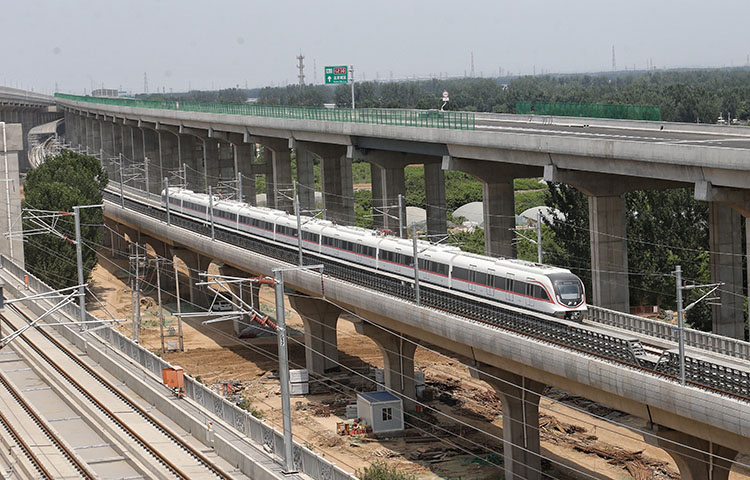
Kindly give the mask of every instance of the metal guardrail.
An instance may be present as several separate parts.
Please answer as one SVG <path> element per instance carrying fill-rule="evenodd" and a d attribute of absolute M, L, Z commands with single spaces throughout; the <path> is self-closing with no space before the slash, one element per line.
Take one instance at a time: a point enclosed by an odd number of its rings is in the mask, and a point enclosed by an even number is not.
<path fill-rule="evenodd" d="M 676 325 L 671 324 L 595 306 L 588 305 L 588 320 L 596 323 L 623 329 L 678 343 L 678 331 Z M 685 327 L 684 332 L 685 345 L 694 347 L 708 351 L 746 360 L 750 360 L 750 342 L 722 336 Z"/>
<path fill-rule="evenodd" d="M 470 112 L 463 112 L 428 110 L 383 109 L 363 108 L 358 109 L 260 105 L 250 104 L 231 104 L 143 100 L 122 98 L 108 98 L 84 96 L 56 93 L 55 97 L 61 99 L 96 104 L 140 108 L 184 111 L 192 112 L 306 120 L 355 123 L 466 130 L 475 130 L 475 114 Z"/>
<path fill-rule="evenodd" d="M 214 392 L 201 383 L 186 374 L 185 379 L 186 395 L 193 400 L 222 419 L 279 460 L 284 457 L 284 441 L 282 433 Z M 118 350 L 154 374 L 157 378 L 161 378 L 163 368 L 168 368 L 173 366 L 110 327 L 101 327 L 95 333 L 110 346 Z M 332 463 L 316 454 L 306 447 L 295 442 L 293 449 L 294 465 L 301 472 L 316 480 L 357 480 L 354 476 L 346 472 Z M 30 288 L 37 292 L 49 292 L 53 290 L 40 280 L 4 256 L 0 254 L 0 266 L 19 278 L 28 277 Z M 66 326 L 57 326 L 56 329 L 67 339 L 76 345 L 81 338 Z M 79 315 L 78 304 L 69 304 L 62 310 L 77 319 Z M 100 320 L 87 312 L 87 320 L 95 323 Z M 92 324 L 89 328 L 93 329 L 99 325 Z"/>

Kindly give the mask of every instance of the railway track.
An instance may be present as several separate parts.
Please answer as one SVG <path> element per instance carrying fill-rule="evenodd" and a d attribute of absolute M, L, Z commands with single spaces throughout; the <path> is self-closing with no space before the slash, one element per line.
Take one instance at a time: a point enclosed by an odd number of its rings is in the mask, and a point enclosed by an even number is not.
<path fill-rule="evenodd" d="M 654 373 L 678 381 L 674 352 L 656 345 L 642 344 L 636 335 L 629 335 L 594 326 L 562 321 L 495 305 L 485 300 L 474 299 L 448 291 L 422 285 L 421 290 L 421 304 L 425 307 L 439 310 L 494 326 L 498 328 L 593 356 Z M 750 401 L 750 370 L 709 358 L 687 357 L 687 382 L 691 385 Z M 303 253 L 308 262 L 324 264 L 326 275 L 410 301 L 414 301 L 414 290 L 410 281 L 361 269 L 308 252 Z M 291 248 L 216 225 L 214 229 L 216 239 L 289 263 L 297 264 L 297 252 Z M 126 195 L 121 199 L 119 194 L 107 189 L 104 193 L 104 198 L 138 212 L 166 222 L 166 210 L 146 200 L 135 200 Z M 171 212 L 171 223 L 199 234 L 210 235 L 210 226 L 200 221 Z"/>
<path fill-rule="evenodd" d="M 14 341 L 13 348 L 23 354 L 25 362 L 33 369 L 50 380 L 49 385 L 76 412 L 69 415 L 84 417 L 99 437 L 94 440 L 93 446 L 100 447 L 107 445 L 113 446 L 114 460 L 128 463 L 130 471 L 118 471 L 117 478 L 213 478 L 227 479 L 236 478 L 184 439 L 163 422 L 140 405 L 126 393 L 85 362 L 78 353 L 73 351 L 42 328 L 30 330 Z M 93 478 L 112 477 L 111 466 L 98 460 L 91 466 L 81 462 L 74 464 L 75 455 L 68 451 L 69 462 L 78 475 L 70 478 Z M 32 320 L 20 310 L 10 306 L 4 315 L 0 315 L 0 324 L 14 330 Z M 16 390 L 11 396 L 22 400 L 24 395 Z M 47 433 L 48 443 L 53 441 L 54 434 Z M 36 421 L 43 426 L 47 421 L 39 417 Z M 0 374 L 0 384 L 5 388 L 4 376 Z M 53 475 L 46 478 L 64 478 L 60 475 Z M 34 463 L 32 451 L 29 462 Z M 27 403 L 29 412 L 34 410 Z"/>

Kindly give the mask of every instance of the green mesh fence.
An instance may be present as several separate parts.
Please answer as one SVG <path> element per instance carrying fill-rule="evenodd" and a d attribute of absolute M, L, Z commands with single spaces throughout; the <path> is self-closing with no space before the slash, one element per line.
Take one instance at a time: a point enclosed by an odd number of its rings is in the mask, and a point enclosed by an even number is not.
<path fill-rule="evenodd" d="M 517 102 L 516 105 L 516 113 L 519 114 L 531 114 L 532 112 L 532 106 L 531 102 Z"/>
<path fill-rule="evenodd" d="M 534 102 L 533 114 L 538 115 L 565 116 L 603 118 L 657 121 L 661 121 L 661 109 L 657 106 L 629 105 L 619 104 L 586 104 L 564 103 L 552 103 Z M 527 111 L 518 113 L 531 113 Z M 527 104 L 530 102 L 518 102 Z"/>
<path fill-rule="evenodd" d="M 116 106 L 184 111 L 206 113 L 307 120 L 419 127 L 467 130 L 475 129 L 475 113 L 467 112 L 402 110 L 396 109 L 359 109 L 256 105 L 162 101 L 156 101 L 121 98 L 108 98 L 72 95 L 56 93 L 55 97 L 66 100 Z"/>

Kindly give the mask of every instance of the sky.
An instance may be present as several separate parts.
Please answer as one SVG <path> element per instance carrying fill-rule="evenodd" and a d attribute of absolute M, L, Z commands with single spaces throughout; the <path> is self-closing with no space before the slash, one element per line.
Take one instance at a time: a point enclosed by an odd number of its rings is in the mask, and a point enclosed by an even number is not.
<path fill-rule="evenodd" d="M 462 1 L 384 0 L 255 1 L 251 0 L 132 0 L 117 2 L 106 0 L 0 0 L 2 43 L 0 84 L 41 92 L 90 93 L 91 88 L 120 88 L 133 93 L 143 93 L 145 73 L 149 91 L 275 86 L 297 83 L 297 55 L 304 54 L 306 83 L 322 83 L 324 65 L 353 65 L 358 80 L 470 75 L 472 51 L 475 75 L 563 73 L 611 71 L 613 45 L 617 70 L 654 68 L 746 66 L 750 49 L 746 39 L 750 2 L 739 0 L 620 0 L 466 0 Z"/>

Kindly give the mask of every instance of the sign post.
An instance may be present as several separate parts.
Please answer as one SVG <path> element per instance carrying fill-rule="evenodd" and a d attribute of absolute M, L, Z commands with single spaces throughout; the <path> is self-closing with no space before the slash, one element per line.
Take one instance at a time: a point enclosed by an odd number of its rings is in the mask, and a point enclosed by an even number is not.
<path fill-rule="evenodd" d="M 443 105 L 442 105 L 440 110 L 443 111 L 445 106 L 449 100 L 449 93 L 447 90 L 442 92 L 442 97 Z"/>
<path fill-rule="evenodd" d="M 355 109 L 354 87 L 354 70 L 353 66 L 348 66 L 342 65 L 340 66 L 326 66 L 324 70 L 325 74 L 325 84 L 344 84 L 351 83 L 352 109 Z"/>

